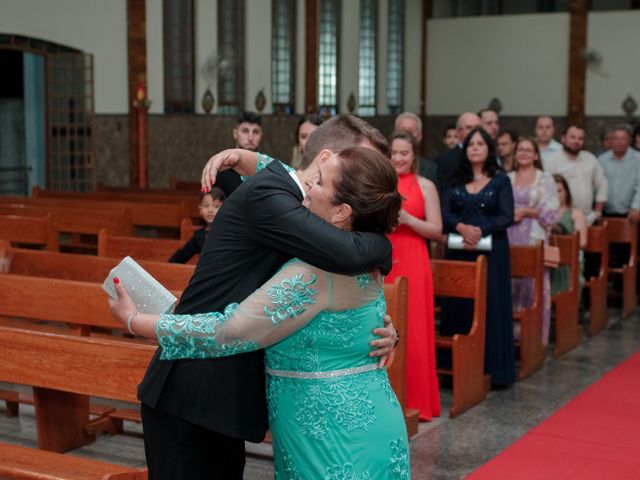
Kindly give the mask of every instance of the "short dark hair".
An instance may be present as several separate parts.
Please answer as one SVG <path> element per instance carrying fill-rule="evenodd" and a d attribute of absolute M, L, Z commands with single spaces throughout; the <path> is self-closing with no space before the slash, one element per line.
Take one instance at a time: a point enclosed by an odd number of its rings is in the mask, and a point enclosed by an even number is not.
<path fill-rule="evenodd" d="M 325 121 L 319 114 L 315 113 L 311 113 L 305 115 L 301 117 L 298 123 L 295 131 L 294 140 L 294 145 L 298 146 L 298 137 L 301 126 L 305 123 L 308 122 L 314 125 L 319 126 Z"/>
<path fill-rule="evenodd" d="M 219 200 L 223 202 L 225 201 L 226 197 L 226 196 L 224 192 L 221 188 L 217 187 L 212 187 L 211 190 L 205 193 L 201 194 L 200 198 L 201 202 L 203 198 L 207 195 L 211 196 L 213 200 Z"/>
<path fill-rule="evenodd" d="M 380 131 L 361 119 L 352 115 L 340 114 L 321 124 L 310 136 L 304 150 L 300 166 L 301 170 L 307 169 L 322 149 L 329 149 L 335 152 L 341 151 L 347 148 L 356 146 L 357 144 L 366 139 L 385 157 L 389 157 L 390 152 L 388 143 Z"/>
<path fill-rule="evenodd" d="M 393 133 L 389 139 L 389 144 L 392 148 L 393 141 L 397 139 L 403 140 L 408 142 L 411 146 L 414 154 L 414 159 L 411 170 L 415 173 L 419 173 L 419 166 L 420 148 L 418 143 L 416 139 L 410 132 L 403 130 L 398 130 Z"/>
<path fill-rule="evenodd" d="M 576 128 L 585 131 L 585 129 L 583 126 L 576 123 L 571 123 L 567 125 L 566 125 L 562 132 L 562 135 L 566 135 L 569 129 L 572 128 Z"/>
<path fill-rule="evenodd" d="M 487 176 L 492 177 L 496 175 L 500 170 L 497 160 L 495 145 L 493 140 L 486 130 L 480 127 L 476 127 L 472 129 L 464 140 L 462 148 L 463 153 L 458 166 L 454 171 L 452 177 L 452 185 L 465 185 L 473 180 L 473 173 L 470 162 L 466 153 L 471 139 L 478 132 L 488 147 L 488 155 L 483 167 L 483 171 Z"/>
<path fill-rule="evenodd" d="M 443 130 L 443 137 L 446 137 L 448 131 L 451 130 L 457 130 L 456 124 L 454 123 L 450 123 L 446 124 Z"/>
<path fill-rule="evenodd" d="M 345 203 L 352 207 L 352 229 L 358 231 L 382 233 L 390 233 L 398 224 L 398 216 L 402 203 L 402 197 L 398 191 L 398 177 L 395 169 L 387 157 L 371 148 L 363 147 L 350 147 L 339 152 L 340 164 L 340 175 L 334 182 L 335 193 L 334 202 L 338 204 Z"/>
<path fill-rule="evenodd" d="M 508 129 L 502 129 L 504 130 L 500 130 L 496 138 L 498 138 L 504 135 L 509 135 L 510 138 L 513 143 L 514 141 L 514 143 L 518 141 L 518 134 L 514 130 Z"/>
<path fill-rule="evenodd" d="M 492 112 L 498 115 L 498 112 L 490 108 L 483 108 L 477 112 L 478 117 L 482 118 L 482 115 L 487 112 Z"/>
<path fill-rule="evenodd" d="M 257 113 L 250 111 L 244 111 L 238 115 L 236 121 L 236 125 L 240 125 L 242 123 L 247 123 L 256 124 L 261 126 L 261 115 Z"/>

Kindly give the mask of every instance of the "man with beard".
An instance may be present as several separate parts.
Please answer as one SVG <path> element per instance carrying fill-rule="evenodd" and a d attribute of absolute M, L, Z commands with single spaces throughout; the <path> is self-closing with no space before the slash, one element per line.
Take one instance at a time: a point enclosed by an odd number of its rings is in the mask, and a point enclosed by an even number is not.
<path fill-rule="evenodd" d="M 554 174 L 561 174 L 566 180 L 569 186 L 574 206 L 582 210 L 589 224 L 593 224 L 596 219 L 602 215 L 608 192 L 608 184 L 602 168 L 593 154 L 583 149 L 585 136 L 585 132 L 582 127 L 575 125 L 569 125 L 565 130 L 561 138 L 563 149 L 543 161 L 545 171 Z"/>

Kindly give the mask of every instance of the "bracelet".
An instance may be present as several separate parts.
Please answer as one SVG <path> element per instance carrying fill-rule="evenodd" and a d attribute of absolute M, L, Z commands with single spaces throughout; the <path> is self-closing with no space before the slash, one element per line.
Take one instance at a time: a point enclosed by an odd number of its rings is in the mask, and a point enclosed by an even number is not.
<path fill-rule="evenodd" d="M 136 311 L 129 315 L 129 316 L 127 320 L 127 327 L 130 334 L 136 336 L 132 329 L 132 323 L 133 319 L 137 316 L 139 312 L 137 311 Z"/>
<path fill-rule="evenodd" d="M 396 348 L 400 340 L 400 332 L 396 329 L 394 329 L 396 334 L 396 339 L 393 348 Z"/>

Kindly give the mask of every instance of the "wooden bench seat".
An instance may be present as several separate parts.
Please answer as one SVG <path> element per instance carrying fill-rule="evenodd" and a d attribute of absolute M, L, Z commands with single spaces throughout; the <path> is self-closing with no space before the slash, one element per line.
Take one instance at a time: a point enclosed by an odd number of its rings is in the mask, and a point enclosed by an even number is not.
<path fill-rule="evenodd" d="M 543 278 L 544 273 L 543 250 L 542 241 L 536 246 L 510 246 L 511 277 L 519 279 L 533 279 L 533 304 L 514 312 L 513 317 L 520 325 L 520 338 L 516 342 L 519 352 L 519 363 L 518 378 L 522 380 L 538 370 L 544 362 L 545 352 L 542 342 L 543 298 Z"/>
<path fill-rule="evenodd" d="M 607 271 L 609 264 L 609 245 L 607 233 L 607 221 L 602 224 L 589 227 L 588 232 L 588 240 L 584 251 L 590 253 L 596 253 L 600 255 L 600 265 L 597 275 L 585 281 L 584 286 L 589 292 L 590 303 L 589 320 L 587 329 L 588 333 L 592 336 L 606 328 L 608 324 L 607 297 L 607 287 L 608 275 Z"/>
<path fill-rule="evenodd" d="M 167 262 L 174 252 L 184 245 L 183 240 L 130 237 L 112 235 L 104 229 L 98 236 L 98 256 L 116 258 L 122 258 L 128 255 L 137 261 L 144 260 L 162 262 Z M 187 263 L 192 264 L 196 264 L 200 255 L 196 255 Z"/>
<path fill-rule="evenodd" d="M 579 232 L 575 232 L 571 235 L 551 235 L 550 244 L 560 248 L 560 266 L 567 266 L 570 270 L 569 285 L 567 290 L 557 293 L 551 297 L 552 305 L 555 309 L 555 342 L 554 355 L 560 355 L 569 351 L 579 345 L 582 335 L 582 331 L 579 325 L 580 278 L 579 253 L 580 249 L 579 238 Z"/>
<path fill-rule="evenodd" d="M 486 397 L 487 391 L 484 369 L 485 335 L 486 323 L 487 265 L 485 256 L 479 256 L 475 262 L 469 262 L 446 260 L 432 260 L 431 264 L 435 297 L 471 298 L 474 302 L 474 312 L 470 330 L 465 334 L 456 334 L 450 337 L 436 336 L 436 349 L 451 350 L 452 364 L 451 370 L 438 368 L 438 374 L 452 375 L 453 400 L 449 416 L 455 417 L 482 401 Z"/>
<path fill-rule="evenodd" d="M 410 438 L 417 433 L 419 424 L 419 411 L 416 409 L 409 409 L 406 405 L 406 341 L 408 333 L 408 326 L 407 322 L 408 314 L 408 285 L 406 277 L 397 277 L 393 284 L 384 284 L 385 299 L 387 304 L 387 314 L 391 316 L 395 327 L 398 331 L 401 339 L 395 349 L 395 357 L 394 361 L 388 369 L 390 382 L 398 400 L 403 409 L 409 437 Z"/>
<path fill-rule="evenodd" d="M 638 224 L 633 224 L 626 218 L 618 218 L 606 217 L 608 242 L 618 244 L 628 244 L 630 252 L 629 257 L 622 266 L 618 267 L 608 266 L 608 276 L 622 276 L 622 319 L 631 315 L 637 306 L 637 296 L 636 292 L 637 274 L 638 234 Z"/>
<path fill-rule="evenodd" d="M 84 429 L 90 421 L 89 397 L 99 397 L 128 402 L 136 402 L 136 389 L 155 350 L 154 346 L 122 341 L 115 339 L 100 339 L 0 326 L 0 336 L 4 339 L 0 346 L 0 381 L 33 386 L 38 442 L 39 448 L 53 452 L 64 452 L 91 441 L 95 438 Z M 14 478 L 83 478 L 84 469 L 73 472 L 72 467 L 78 464 L 74 458 L 61 455 L 49 457 L 39 455 L 38 451 L 33 452 L 33 458 L 51 459 L 52 465 L 69 466 L 68 476 L 45 476 L 50 471 L 47 463 L 23 461 L 21 453 L 2 446 L 1 474 Z M 85 478 L 145 478 L 144 471 L 109 465 L 107 470 L 101 476 Z M 112 473 L 137 473 L 135 477 L 105 477 Z"/>
<path fill-rule="evenodd" d="M 18 215 L 8 215 L 0 213 L 0 240 L 5 240 L 15 244 L 21 244 L 39 246 L 45 247 L 48 251 L 59 251 L 59 233 L 52 214 L 43 213 L 43 215 L 37 217 Z"/>
<path fill-rule="evenodd" d="M 95 460 L 49 452 L 0 442 L 0 478 L 7 478 L 21 480 L 147 480 L 147 470 L 131 468 Z"/>

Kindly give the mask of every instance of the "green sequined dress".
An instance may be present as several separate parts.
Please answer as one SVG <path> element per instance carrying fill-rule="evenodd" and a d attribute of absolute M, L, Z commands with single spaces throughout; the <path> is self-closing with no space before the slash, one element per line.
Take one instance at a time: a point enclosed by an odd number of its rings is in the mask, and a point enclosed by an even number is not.
<path fill-rule="evenodd" d="M 352 277 L 328 273 L 295 259 L 285 265 L 273 278 L 242 303 L 228 306 L 224 313 L 189 315 L 162 315 L 156 330 L 164 359 L 214 358 L 266 347 L 267 390 L 270 428 L 273 443 L 276 479 L 318 479 L 339 480 L 410 479 L 408 442 L 402 410 L 390 385 L 386 371 L 375 368 L 375 360 L 369 357 L 373 329 L 382 325 L 386 308 L 382 286 L 368 275 Z"/>

